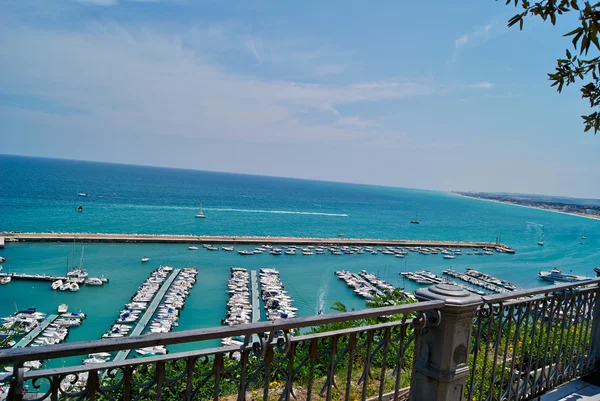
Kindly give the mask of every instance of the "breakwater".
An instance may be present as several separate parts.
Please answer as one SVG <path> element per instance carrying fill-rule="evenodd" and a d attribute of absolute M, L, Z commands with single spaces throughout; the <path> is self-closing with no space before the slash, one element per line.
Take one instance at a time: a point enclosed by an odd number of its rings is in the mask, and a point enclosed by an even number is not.
<path fill-rule="evenodd" d="M 324 245 L 347 246 L 394 246 L 417 247 L 442 247 L 465 248 L 485 248 L 494 249 L 500 252 L 512 253 L 516 252 L 507 245 L 497 242 L 422 240 L 390 239 L 348 238 L 339 237 L 333 238 L 290 237 L 276 236 L 205 236 L 183 235 L 137 234 L 78 233 L 21 233 L 9 232 L 7 233 L 0 233 L 0 237 L 5 237 L 6 242 L 71 242 L 76 241 L 82 243 L 88 242 L 105 243 L 162 243 L 185 244 L 258 244 L 281 245 Z"/>

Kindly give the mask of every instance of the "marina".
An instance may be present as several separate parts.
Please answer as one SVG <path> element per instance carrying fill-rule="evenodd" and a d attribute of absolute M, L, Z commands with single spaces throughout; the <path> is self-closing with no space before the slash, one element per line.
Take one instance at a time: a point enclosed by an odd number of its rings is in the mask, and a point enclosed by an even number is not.
<path fill-rule="evenodd" d="M 477 278 L 472 276 L 465 273 L 459 273 L 452 269 L 445 269 L 442 273 L 449 276 L 460 280 L 471 285 L 485 289 L 493 293 L 504 293 L 512 291 L 502 286 L 489 282 L 483 278 Z"/>
<path fill-rule="evenodd" d="M 268 268 L 261 268 L 259 278 L 261 286 L 261 295 L 266 312 L 266 316 L 269 321 L 274 321 L 282 319 L 293 318 L 297 316 L 298 309 L 292 306 L 292 299 L 284 288 L 284 286 L 279 277 L 279 270 Z"/>
<path fill-rule="evenodd" d="M 368 300 L 369 300 L 376 296 L 383 296 L 384 293 L 365 279 L 354 273 L 352 273 L 346 270 L 342 270 L 340 271 L 336 271 L 335 274 L 338 278 L 345 282 L 348 287 L 352 288 L 354 293 Z"/>
<path fill-rule="evenodd" d="M 455 285 L 464 289 L 472 293 L 482 296 L 488 294 L 485 292 L 477 289 L 455 281 L 450 280 L 444 277 L 437 276 L 437 275 L 429 271 L 423 270 L 419 270 L 415 272 L 402 272 L 399 274 L 407 279 L 415 282 L 422 285 L 445 284 L 450 284 Z"/>
<path fill-rule="evenodd" d="M 250 245 L 254 244 L 281 245 L 294 245 L 379 246 L 428 247 L 475 248 L 480 249 L 487 248 L 506 253 L 515 253 L 515 251 L 507 245 L 497 242 L 449 241 L 421 240 L 349 238 L 346 237 L 326 238 L 267 236 L 203 236 L 156 234 L 118 234 L 96 233 L 24 233 L 6 232 L 1 234 L 13 242 L 71 242 L 75 240 L 79 242 L 130 243 L 213 244 L 235 244 Z"/>
<path fill-rule="evenodd" d="M 148 299 L 144 297 L 136 298 L 139 293 L 132 297 L 132 302 L 150 302 L 145 311 L 133 329 L 128 335 L 133 336 L 140 335 L 146 328 L 150 320 L 156 311 L 162 299 L 172 283 L 180 272 L 180 269 L 167 268 L 163 267 L 162 270 L 170 269 L 171 274 L 164 281 L 159 288 L 150 299 L 150 301 L 144 301 Z M 122 350 L 115 356 L 114 361 L 120 361 L 126 359 L 131 350 Z M 160 266 L 157 271 L 162 268 Z"/>
<path fill-rule="evenodd" d="M 22 348 L 27 346 L 44 330 L 52 323 L 58 318 L 58 315 L 50 315 L 45 319 L 34 329 L 27 334 L 19 341 L 14 345 L 14 348 Z"/>

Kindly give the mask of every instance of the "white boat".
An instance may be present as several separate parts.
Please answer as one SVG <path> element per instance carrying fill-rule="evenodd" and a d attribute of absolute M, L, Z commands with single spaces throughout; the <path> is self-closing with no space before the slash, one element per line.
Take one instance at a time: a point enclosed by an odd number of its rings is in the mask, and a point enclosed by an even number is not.
<path fill-rule="evenodd" d="M 85 284 L 87 285 L 94 286 L 101 286 L 105 283 L 99 278 L 89 278 L 85 280 Z"/>
<path fill-rule="evenodd" d="M 0 279 L 0 284 L 2 285 L 10 283 L 12 278 L 9 276 L 5 276 Z"/>
<path fill-rule="evenodd" d="M 187 248 L 190 250 L 196 250 L 200 249 L 196 246 L 191 246 Z"/>
<path fill-rule="evenodd" d="M 233 251 L 234 249 L 234 247 L 222 247 L 221 249 L 224 251 Z"/>
<path fill-rule="evenodd" d="M 51 285 L 51 288 L 54 290 L 56 290 L 60 288 L 63 284 L 63 281 L 61 280 L 56 280 L 58 281 L 54 281 Z"/>
<path fill-rule="evenodd" d="M 75 292 L 79 291 L 79 285 L 76 283 L 74 282 L 69 284 L 69 289 L 71 292 Z"/>
<path fill-rule="evenodd" d="M 81 197 L 88 197 L 90 196 L 89 193 L 78 193 L 78 196 Z"/>
<path fill-rule="evenodd" d="M 204 218 L 206 217 L 203 212 L 202 208 L 202 204 L 200 203 L 199 211 L 198 212 L 195 216 L 195 218 Z"/>
<path fill-rule="evenodd" d="M 243 250 L 238 250 L 238 254 L 246 256 L 250 255 L 254 255 L 255 253 L 253 251 Z"/>
<path fill-rule="evenodd" d="M 294 249 L 288 248 L 284 253 L 287 255 L 296 255 L 296 250 Z"/>
<path fill-rule="evenodd" d="M 68 310 L 68 305 L 66 304 L 60 304 L 58 307 L 58 313 L 66 313 Z"/>
<path fill-rule="evenodd" d="M 447 254 L 442 257 L 445 259 L 456 259 L 456 256 L 448 254 Z"/>
<path fill-rule="evenodd" d="M 145 256 L 141 258 L 141 262 L 144 263 L 148 262 L 148 261 L 151 259 Z"/>
<path fill-rule="evenodd" d="M 0 263 L 2 263 L 6 261 L 6 259 L 5 258 L 0 256 Z"/>
<path fill-rule="evenodd" d="M 545 272 L 539 272 L 538 274 L 541 279 L 549 281 L 558 282 L 576 282 L 590 280 L 590 278 L 582 276 L 579 276 L 571 274 L 563 274 L 562 271 L 554 267 L 551 271 Z"/>

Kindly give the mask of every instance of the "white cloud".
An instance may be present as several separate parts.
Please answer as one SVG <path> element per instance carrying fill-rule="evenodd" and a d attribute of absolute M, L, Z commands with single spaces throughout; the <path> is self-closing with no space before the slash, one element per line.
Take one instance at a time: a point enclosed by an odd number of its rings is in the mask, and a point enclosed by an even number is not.
<path fill-rule="evenodd" d="M 480 89 L 489 89 L 493 87 L 494 85 L 495 84 L 486 81 L 482 81 L 482 82 L 475 84 L 474 84 L 470 86 L 471 88 Z"/>
<path fill-rule="evenodd" d="M 91 137 L 109 132 L 119 135 L 165 135 L 209 140 L 214 138 L 269 143 L 343 141 L 380 135 L 378 128 L 356 117 L 340 117 L 340 108 L 361 103 L 398 100 L 448 91 L 447 87 L 403 79 L 395 79 L 347 84 L 316 84 L 264 79 L 228 72 L 205 61 L 202 54 L 185 46 L 185 38 L 160 35 L 146 31 L 130 31 L 116 25 L 101 25 L 86 31 L 74 33 L 34 30 L 0 31 L 0 63 L 4 66 L 0 78 L 0 92 L 41 99 L 46 103 L 59 105 L 64 110 L 77 110 L 73 113 L 50 113 L 24 109 L 32 118 L 54 127 L 56 131 L 67 130 Z"/>
<path fill-rule="evenodd" d="M 345 126 L 358 127 L 366 127 L 370 125 L 371 123 L 367 121 L 363 120 L 359 117 L 355 116 L 347 116 L 349 117 L 345 117 L 338 119 L 336 123 L 339 125 Z"/>
<path fill-rule="evenodd" d="M 245 46 L 246 50 L 250 52 L 259 63 L 262 63 L 263 60 L 258 50 L 257 46 L 257 40 L 253 39 L 250 38 L 245 40 Z"/>
<path fill-rule="evenodd" d="M 469 42 L 469 38 L 467 34 L 460 36 L 459 38 L 455 40 L 455 47 L 457 48 L 461 47 L 465 45 Z"/>

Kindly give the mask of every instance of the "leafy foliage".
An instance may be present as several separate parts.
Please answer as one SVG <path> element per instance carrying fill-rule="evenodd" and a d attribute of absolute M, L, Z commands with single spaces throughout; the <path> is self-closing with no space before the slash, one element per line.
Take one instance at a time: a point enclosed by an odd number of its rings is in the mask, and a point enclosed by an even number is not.
<path fill-rule="evenodd" d="M 522 31 L 526 16 L 536 16 L 555 25 L 558 17 L 571 12 L 579 13 L 579 25 L 569 32 L 564 34 L 565 37 L 572 37 L 572 43 L 575 53 L 566 48 L 565 58 L 558 58 L 554 73 L 548 74 L 550 81 L 560 94 L 564 87 L 581 81 L 582 85 L 580 90 L 583 98 L 588 100 L 591 108 L 597 110 L 600 105 L 600 57 L 587 58 L 590 51 L 594 54 L 600 50 L 600 43 L 598 39 L 598 33 L 600 29 L 600 3 L 594 3 L 589 1 L 567 0 L 544 0 L 539 2 L 531 3 L 527 0 L 507 0 L 506 4 L 514 3 L 514 7 L 524 9 L 508 21 L 508 27 L 518 25 Z M 590 114 L 582 116 L 584 123 L 584 131 L 588 131 L 593 128 L 596 134 L 600 128 L 600 114 L 598 110 Z"/>

